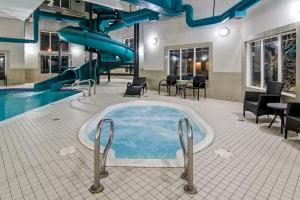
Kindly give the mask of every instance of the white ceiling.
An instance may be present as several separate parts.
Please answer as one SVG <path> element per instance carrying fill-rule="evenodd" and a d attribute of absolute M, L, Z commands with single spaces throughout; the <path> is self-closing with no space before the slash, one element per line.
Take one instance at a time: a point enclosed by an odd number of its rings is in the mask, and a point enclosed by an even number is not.
<path fill-rule="evenodd" d="M 23 21 L 29 17 L 34 11 L 34 10 L 40 6 L 44 0 L 0 0 L 0 17 L 16 19 L 23 20 Z"/>

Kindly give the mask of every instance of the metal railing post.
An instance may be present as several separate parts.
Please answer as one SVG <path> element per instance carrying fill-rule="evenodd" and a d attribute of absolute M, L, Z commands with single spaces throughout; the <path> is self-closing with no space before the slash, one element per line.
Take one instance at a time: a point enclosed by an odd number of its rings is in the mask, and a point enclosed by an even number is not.
<path fill-rule="evenodd" d="M 109 138 L 107 143 L 103 152 L 103 154 L 100 167 L 100 174 L 101 178 L 106 178 L 108 175 L 109 174 L 107 170 L 106 172 L 106 159 L 113 140 L 114 134 L 114 125 L 112 120 L 106 120 L 109 121 L 110 125 Z"/>
<path fill-rule="evenodd" d="M 179 137 L 183 153 L 184 159 L 184 173 L 180 176 L 184 179 L 187 180 L 187 185 L 184 186 L 185 193 L 186 192 L 190 194 L 194 194 L 197 193 L 197 190 L 193 182 L 193 136 L 193 132 L 191 122 L 186 118 L 179 120 L 179 126 L 178 124 L 179 132 Z M 184 145 L 183 128 L 183 123 L 185 123 L 187 127 L 188 140 L 187 149 L 186 147 L 185 143 Z"/>
<path fill-rule="evenodd" d="M 112 120 L 110 119 L 102 119 L 98 124 L 96 131 L 96 133 L 94 145 L 94 184 L 91 186 L 90 191 L 93 194 L 102 192 L 105 188 L 101 185 L 100 180 L 103 176 L 103 171 L 106 176 L 105 177 L 109 174 L 108 173 L 105 169 L 106 162 L 106 158 L 110 147 L 111 146 L 114 134 L 114 125 Z M 106 145 L 104 150 L 102 160 L 100 157 L 100 141 L 102 129 L 105 122 L 109 122 L 110 124 L 110 128 L 109 139 L 107 145 Z"/>

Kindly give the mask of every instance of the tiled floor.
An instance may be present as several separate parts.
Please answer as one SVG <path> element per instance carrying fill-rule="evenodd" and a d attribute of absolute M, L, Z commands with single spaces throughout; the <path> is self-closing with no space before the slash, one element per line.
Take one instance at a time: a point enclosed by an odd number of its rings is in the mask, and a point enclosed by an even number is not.
<path fill-rule="evenodd" d="M 270 129 L 266 127 L 272 118 L 262 118 L 259 125 L 255 125 L 253 114 L 247 113 L 247 120 L 240 121 L 241 116 L 242 104 L 238 103 L 208 99 L 202 99 L 198 102 L 194 100 L 184 100 L 177 97 L 158 96 L 155 92 L 148 92 L 140 99 L 166 101 L 186 105 L 191 107 L 205 119 L 215 132 L 215 139 L 212 145 L 206 149 L 194 155 L 194 174 L 195 184 L 198 190 L 198 195 L 186 195 L 183 190 L 184 181 L 180 177 L 182 168 L 144 168 L 122 167 L 109 167 L 110 177 L 100 180 L 105 188 L 104 192 L 93 196 L 88 190 L 93 183 L 93 152 L 89 150 L 80 143 L 77 137 L 78 130 L 92 115 L 109 105 L 117 103 L 136 100 L 136 98 L 123 98 L 124 84 L 118 83 L 98 87 L 97 96 L 89 98 L 78 97 L 33 111 L 19 118 L 0 125 L 0 200 L 19 199 L 61 199 L 65 200 L 76 199 L 159 199 L 209 199 L 248 199 L 300 199 L 300 145 L 299 141 L 284 140 L 279 128 L 279 123 Z M 224 159 L 215 155 L 213 150 L 224 148 L 234 153 L 234 157 L 230 159 Z M 78 149 L 74 155 L 60 156 L 56 153 L 64 147 L 74 146 Z M 56 121 L 55 117 L 61 119 Z"/>

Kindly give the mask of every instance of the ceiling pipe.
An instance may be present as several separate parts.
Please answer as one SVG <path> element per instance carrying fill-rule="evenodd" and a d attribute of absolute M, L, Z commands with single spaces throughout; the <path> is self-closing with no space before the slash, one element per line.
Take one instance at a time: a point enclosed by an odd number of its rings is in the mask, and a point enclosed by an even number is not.
<path fill-rule="evenodd" d="M 147 21 L 151 21 L 155 20 L 158 21 L 159 19 L 159 13 L 146 9 L 142 9 L 137 11 L 129 13 L 120 13 L 120 16 L 121 20 L 114 23 L 105 29 L 105 32 L 109 32 L 120 29 L 126 27 L 131 26 L 135 24 L 140 23 Z"/>
<path fill-rule="evenodd" d="M 183 6 L 183 10 L 185 10 L 186 14 L 186 23 L 191 27 L 196 27 L 210 25 L 220 23 L 233 18 L 240 18 L 246 16 L 246 11 L 251 7 L 260 2 L 262 0 L 242 0 L 242 1 L 238 3 L 222 14 L 218 16 L 214 16 L 206 18 L 195 20 L 194 17 L 194 11 L 192 6 L 190 5 L 185 5 Z"/>

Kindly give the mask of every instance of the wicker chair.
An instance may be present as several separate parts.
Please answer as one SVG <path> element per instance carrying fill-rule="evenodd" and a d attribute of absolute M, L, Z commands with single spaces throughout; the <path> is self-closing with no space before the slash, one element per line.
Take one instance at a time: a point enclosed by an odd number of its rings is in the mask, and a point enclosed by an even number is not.
<path fill-rule="evenodd" d="M 186 90 L 188 89 L 192 89 L 193 91 L 193 96 L 195 96 L 195 90 L 199 91 L 198 92 L 197 95 L 198 93 L 198 100 L 199 102 L 199 97 L 200 89 L 204 89 L 204 98 L 206 98 L 206 81 L 205 76 L 199 75 L 194 77 L 192 83 L 191 81 L 187 82 L 183 90 L 184 94 L 184 98 L 186 98 Z"/>
<path fill-rule="evenodd" d="M 160 81 L 159 83 L 158 94 L 160 94 L 161 85 L 162 86 L 163 86 L 167 88 L 167 92 L 169 95 L 170 97 L 171 93 L 171 87 L 176 85 L 177 80 L 177 76 L 172 75 L 168 75 L 170 76 L 167 76 L 167 78 Z"/>
<path fill-rule="evenodd" d="M 300 103 L 288 103 L 286 116 L 285 133 L 285 139 L 287 139 L 288 131 L 294 131 L 298 133 L 300 132 Z"/>
<path fill-rule="evenodd" d="M 255 114 L 256 116 L 256 124 L 258 124 L 258 117 L 264 115 L 275 114 L 273 109 L 268 108 L 267 105 L 269 103 L 278 103 L 280 102 L 282 87 L 283 89 L 283 83 L 281 82 L 277 82 L 271 81 L 267 83 L 267 88 L 265 93 L 261 92 L 254 92 L 246 91 L 245 94 L 243 111 L 243 115 L 245 118 L 245 111 L 249 111 Z"/>

